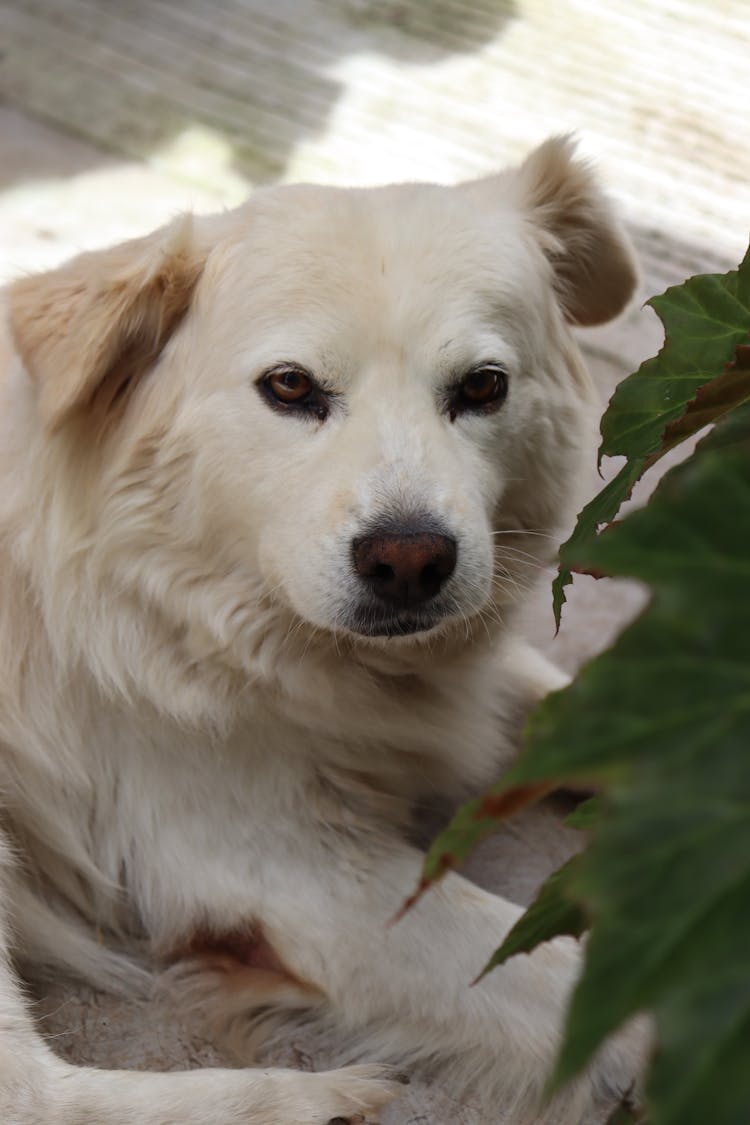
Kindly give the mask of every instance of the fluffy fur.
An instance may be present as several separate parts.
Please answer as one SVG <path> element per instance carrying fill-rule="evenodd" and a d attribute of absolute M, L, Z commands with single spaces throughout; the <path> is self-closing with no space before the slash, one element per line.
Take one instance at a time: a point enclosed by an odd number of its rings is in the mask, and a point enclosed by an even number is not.
<path fill-rule="evenodd" d="M 435 1065 L 491 1108 L 502 1094 L 514 1120 L 579 1124 L 632 1081 L 637 1050 L 627 1039 L 615 1043 L 580 1082 L 544 1110 L 537 1109 L 579 957 L 576 943 L 563 939 L 515 959 L 473 988 L 468 986 L 519 910 L 451 874 L 396 926 L 387 925 L 419 876 L 412 817 L 421 803 L 462 796 L 499 775 L 528 707 L 562 679 L 514 633 L 513 614 L 531 573 L 575 510 L 581 461 L 591 450 L 595 398 L 568 327 L 616 315 L 631 295 L 635 273 L 626 240 L 589 171 L 562 141 L 551 141 L 516 170 L 456 188 L 406 184 L 366 191 L 292 187 L 262 191 L 234 213 L 177 222 L 147 238 L 79 258 L 51 273 L 19 280 L 6 291 L 0 374 L 0 776 L 5 836 L 0 994 L 0 1117 L 17 1125 L 170 1125 L 307 1124 L 376 1111 L 393 1093 L 378 1072 L 362 1067 L 317 1075 L 251 1070 L 159 1075 L 89 1071 L 64 1065 L 35 1034 L 10 965 L 16 960 L 125 991 L 149 986 L 159 971 L 243 1050 L 282 1012 L 345 1030 L 349 1057 Z M 381 632 L 381 608 L 353 564 L 352 543 L 382 528 L 438 528 L 458 546 L 455 570 L 420 611 L 394 611 Z M 327 417 L 285 409 L 264 393 L 266 373 L 281 364 L 302 365 L 326 394 Z M 451 412 L 445 402 L 467 372 L 489 362 L 507 373 L 508 395 L 497 409 Z"/>

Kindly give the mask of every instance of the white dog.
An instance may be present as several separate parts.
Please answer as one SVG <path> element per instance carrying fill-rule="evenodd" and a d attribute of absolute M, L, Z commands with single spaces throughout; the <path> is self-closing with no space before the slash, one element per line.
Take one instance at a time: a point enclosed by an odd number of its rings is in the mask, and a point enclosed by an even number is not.
<path fill-rule="evenodd" d="M 17 1125 L 307 1125 L 376 1112 L 394 1093 L 377 1066 L 317 1074 L 246 1069 L 151 1075 L 75 1068 L 58 1059 L 35 1032 L 10 964 L 22 960 L 114 989 L 137 990 L 162 970 L 246 1051 L 271 1017 L 336 1019 L 354 1059 L 430 1064 L 485 1101 L 490 1122 L 499 1092 L 513 1104 L 513 1121 L 582 1122 L 632 1080 L 637 1051 L 623 1038 L 550 1107 L 537 1110 L 577 966 L 578 947 L 567 938 L 517 958 L 470 989 L 470 983 L 517 916 L 519 909 L 451 874 L 394 927 L 387 924 L 417 882 L 422 857 L 410 841 L 415 808 L 441 794 L 455 800 L 497 777 L 512 752 L 519 721 L 532 703 L 561 680 L 513 634 L 514 607 L 530 573 L 575 510 L 581 461 L 592 449 L 594 396 L 568 326 L 599 323 L 617 314 L 631 296 L 635 274 L 626 240 L 589 172 L 562 141 L 550 141 L 514 171 L 456 187 L 405 185 L 364 191 L 298 187 L 267 190 L 233 213 L 174 223 L 156 234 L 16 282 L 5 292 L 0 388 L 0 774 L 5 838 L 0 973 L 0 1121 Z"/>

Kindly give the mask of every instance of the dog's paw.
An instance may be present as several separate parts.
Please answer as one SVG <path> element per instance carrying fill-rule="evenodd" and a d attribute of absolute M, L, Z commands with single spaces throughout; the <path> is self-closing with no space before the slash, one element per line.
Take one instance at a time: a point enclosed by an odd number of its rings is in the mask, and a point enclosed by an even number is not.
<path fill-rule="evenodd" d="M 307 1091 L 311 1099 L 310 1114 L 303 1125 L 369 1125 L 377 1121 L 379 1111 L 398 1096 L 401 1088 L 398 1083 L 388 1079 L 388 1070 L 378 1066 L 351 1066 L 346 1068 L 304 1076 L 315 1080 L 316 1086 L 312 1091 L 308 1086 Z"/>

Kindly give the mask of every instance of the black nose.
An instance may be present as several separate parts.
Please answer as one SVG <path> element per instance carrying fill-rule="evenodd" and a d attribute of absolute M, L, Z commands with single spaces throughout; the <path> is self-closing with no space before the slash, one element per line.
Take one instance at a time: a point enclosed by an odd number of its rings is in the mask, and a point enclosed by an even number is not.
<path fill-rule="evenodd" d="M 378 598 L 394 607 L 403 609 L 415 607 L 435 596 L 455 569 L 457 554 L 456 541 L 448 536 L 415 530 L 411 532 L 373 534 L 353 541 L 353 559 L 357 574 L 367 583 Z"/>

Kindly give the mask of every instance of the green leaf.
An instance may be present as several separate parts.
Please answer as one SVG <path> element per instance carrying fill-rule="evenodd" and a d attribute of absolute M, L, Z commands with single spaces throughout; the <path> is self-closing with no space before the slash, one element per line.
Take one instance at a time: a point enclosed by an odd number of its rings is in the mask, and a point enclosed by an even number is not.
<path fill-rule="evenodd" d="M 750 325 L 750 249 L 739 268 L 725 275 L 711 274 L 697 276 L 648 301 L 662 322 L 665 330 L 665 342 L 657 356 L 643 363 L 637 372 L 618 384 L 602 423 L 601 455 L 645 458 L 660 450 L 665 427 L 681 416 L 701 386 L 722 373 L 733 357 L 736 347 L 746 342 Z"/>
<path fill-rule="evenodd" d="M 592 541 L 600 527 L 611 522 L 643 473 L 667 452 L 750 397 L 750 348 L 747 343 L 750 326 L 750 248 L 739 268 L 724 275 L 699 275 L 649 301 L 665 326 L 665 342 L 657 356 L 644 362 L 636 372 L 618 385 L 602 421 L 599 457 L 623 455 L 627 460 L 614 479 L 582 510 L 571 538 L 560 549 L 560 570 L 553 584 L 553 607 L 558 628 L 565 598 L 564 589 L 570 583 L 580 547 Z"/>
<path fill-rule="evenodd" d="M 532 904 L 510 931 L 499 949 L 494 953 L 480 975 L 479 979 L 492 969 L 518 953 L 528 953 L 541 943 L 563 934 L 579 937 L 587 927 L 588 920 L 582 908 L 569 896 L 568 887 L 579 857 L 575 856 L 545 881 Z"/>
<path fill-rule="evenodd" d="M 593 916 L 584 972 L 574 995 L 556 1080 L 564 1081 L 586 1064 L 603 1038 L 633 1014 L 647 1009 L 655 1015 L 659 1045 L 647 1083 L 649 1125 L 742 1125 L 750 1121 L 750 605 L 750 404 L 745 402 L 719 422 L 690 459 L 666 475 L 648 504 L 575 553 L 578 566 L 647 581 L 653 591 L 651 603 L 608 652 L 590 663 L 569 688 L 550 697 L 531 719 L 527 749 L 507 779 L 509 785 L 532 787 L 552 778 L 578 783 L 584 778 L 608 786 L 606 813 L 595 826 L 591 844 L 565 880 L 565 893 Z"/>
<path fill-rule="evenodd" d="M 647 460 L 646 468 L 662 455 L 750 398 L 750 345 L 741 344 L 736 347 L 733 360 L 720 375 L 699 387 L 693 399 L 688 402 L 683 413 L 667 424 L 662 434 L 658 450 Z"/>

